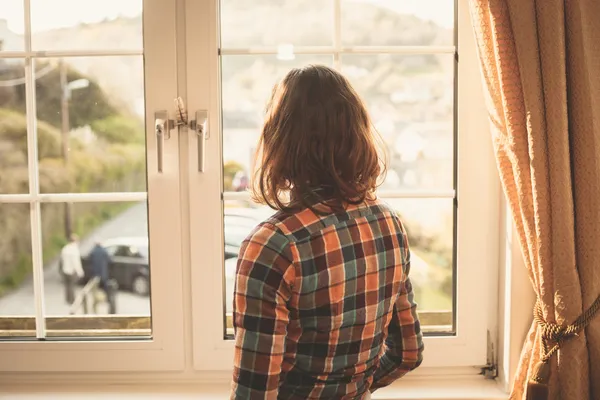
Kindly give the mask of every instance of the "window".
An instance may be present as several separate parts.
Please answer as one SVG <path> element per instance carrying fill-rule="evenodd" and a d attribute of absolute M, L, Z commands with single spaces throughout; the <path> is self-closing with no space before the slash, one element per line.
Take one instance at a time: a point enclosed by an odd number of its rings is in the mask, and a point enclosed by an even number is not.
<path fill-rule="evenodd" d="M 190 171 L 190 203 L 198 206 L 190 208 L 191 221 L 201 220 L 210 230 L 191 224 L 192 256 L 192 281 L 211 279 L 213 290 L 192 293 L 194 309 L 202 308 L 203 314 L 195 314 L 195 367 L 203 369 L 227 368 L 232 350 L 232 298 L 235 269 L 235 237 L 244 237 L 253 227 L 239 218 L 233 218 L 233 212 L 259 222 L 274 211 L 252 203 L 247 192 L 265 105 L 273 85 L 290 69 L 315 62 L 342 70 L 365 100 L 377 129 L 386 141 L 389 163 L 387 176 L 378 194 L 398 211 L 407 226 L 412 249 L 412 274 L 428 349 L 427 366 L 469 366 L 486 364 L 489 293 L 488 283 L 498 263 L 493 259 L 494 235 L 478 235 L 481 226 L 498 227 L 495 193 L 491 182 L 481 183 L 493 170 L 493 160 L 488 152 L 489 138 L 478 137 L 477 120 L 471 119 L 465 106 L 482 94 L 468 76 L 478 73 L 474 45 L 463 52 L 461 47 L 471 40 L 466 3 L 440 0 L 394 2 L 381 0 L 275 1 L 222 0 L 187 4 L 187 86 L 197 88 L 187 93 L 191 110 L 209 110 L 209 131 L 203 142 L 204 153 L 190 152 L 192 165 L 202 156 L 204 172 Z M 190 149 L 198 149 L 200 139 L 194 135 L 189 142 Z M 222 306 L 214 305 L 217 297 Z"/>
<path fill-rule="evenodd" d="M 119 249 L 119 246 L 115 245 L 106 246 L 106 244 L 104 247 L 107 252 L 111 257 L 115 255 Z"/>
<path fill-rule="evenodd" d="M 170 296 L 181 282 L 181 251 L 174 251 L 181 236 L 179 210 L 179 191 L 178 138 L 155 135 L 155 114 L 170 107 L 177 92 L 176 59 L 171 43 L 175 36 L 175 8 L 168 2 L 135 0 L 123 2 L 92 3 L 69 0 L 10 0 L 2 9 L 8 20 L 0 20 L 0 34 L 3 44 L 0 54 L 0 218 L 3 227 L 0 237 L 0 331 L 1 371 L 45 370 L 39 360 L 61 351 L 61 361 L 54 364 L 57 370 L 171 369 L 182 364 L 182 349 L 176 344 L 183 335 L 177 324 L 183 317 L 181 300 Z M 105 275 L 117 284 L 116 311 L 87 304 L 94 301 L 97 283 L 92 277 Z M 85 361 L 86 355 L 115 349 L 114 360 Z M 94 254 L 96 245 L 106 248 L 110 261 L 103 266 Z M 144 24 L 163 26 L 161 34 L 144 31 Z M 150 277 L 161 284 L 151 288 Z M 135 340 L 114 342 L 124 337 Z M 56 14 L 56 8 L 70 11 Z"/>
<path fill-rule="evenodd" d="M 82 2 L 78 0 L 7 0 L 6 22 L 0 20 L 0 211 L 0 358 L 0 371 L 64 371 L 143 372 L 185 371 L 192 379 L 205 371 L 230 371 L 232 355 L 231 303 L 237 256 L 244 237 L 273 210 L 252 204 L 247 193 L 265 101 L 273 84 L 291 68 L 311 63 L 327 64 L 346 73 L 366 102 L 389 153 L 389 173 L 378 194 L 397 209 L 408 227 L 413 253 L 413 274 L 427 341 L 427 367 L 471 367 L 486 364 L 487 331 L 493 325 L 494 275 L 498 261 L 499 202 L 480 87 L 469 78 L 479 73 L 465 0 L 394 1 L 382 0 L 134 0 L 115 2 Z M 115 314 L 105 306 L 86 308 L 96 289 L 92 250 L 97 243 L 109 253 L 108 277 L 118 285 Z M 84 276 L 74 284 L 73 298 L 66 301 L 67 274 L 73 266 L 57 262 L 70 234 L 77 233 Z M 207 114 L 207 130 L 202 134 L 176 118 L 174 100 L 180 96 L 187 106 L 187 118 L 197 121 Z M 61 18 L 46 18 L 51 8 L 69 9 Z M 131 379 L 148 379 L 149 375 L 131 375 Z"/>

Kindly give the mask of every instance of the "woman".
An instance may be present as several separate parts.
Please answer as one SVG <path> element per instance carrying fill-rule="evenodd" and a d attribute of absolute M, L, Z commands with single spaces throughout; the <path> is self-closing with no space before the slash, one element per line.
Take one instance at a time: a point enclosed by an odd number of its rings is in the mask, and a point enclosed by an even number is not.
<path fill-rule="evenodd" d="M 375 191 L 382 168 L 370 119 L 362 101 L 346 79 L 339 73 L 325 66 L 310 66 L 292 70 L 273 90 L 260 140 L 260 164 L 254 184 L 254 198 L 278 210 L 275 215 L 259 225 L 243 243 L 238 261 L 234 299 L 235 352 L 232 399 L 369 399 L 370 392 L 387 385 L 419 366 L 422 360 L 423 343 L 408 273 L 410 264 L 407 237 L 401 222 L 392 209 L 376 198 Z"/>

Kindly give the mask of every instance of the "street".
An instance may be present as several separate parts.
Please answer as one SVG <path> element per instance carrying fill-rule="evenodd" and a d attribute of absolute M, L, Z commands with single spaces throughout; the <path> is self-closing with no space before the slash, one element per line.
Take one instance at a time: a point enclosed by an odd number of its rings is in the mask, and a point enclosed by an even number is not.
<path fill-rule="evenodd" d="M 147 221 L 147 203 L 140 203 L 130 208 L 110 221 L 106 222 L 90 234 L 81 239 L 80 247 L 82 255 L 87 254 L 96 242 L 118 237 L 132 237 L 147 236 L 148 232 Z M 50 316 L 67 316 L 70 305 L 65 302 L 65 292 L 58 266 L 59 261 L 55 260 L 44 266 L 44 297 L 45 315 Z M 20 288 L 0 298 L 0 316 L 31 316 L 35 315 L 33 280 L 30 276 Z M 150 315 L 150 297 L 143 297 L 121 290 L 117 295 L 116 301 L 118 314 L 125 315 L 146 316 Z M 105 307 L 100 307 L 99 312 L 105 311 Z M 81 286 L 76 289 L 81 291 Z"/>

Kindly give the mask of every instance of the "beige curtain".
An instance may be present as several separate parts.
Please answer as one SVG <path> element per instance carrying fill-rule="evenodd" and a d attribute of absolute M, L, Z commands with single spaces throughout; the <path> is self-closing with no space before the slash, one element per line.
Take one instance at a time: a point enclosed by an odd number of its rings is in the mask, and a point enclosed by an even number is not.
<path fill-rule="evenodd" d="M 600 0 L 470 0 L 470 6 L 488 99 L 493 139 L 500 176 L 509 202 L 531 280 L 540 301 L 545 321 L 563 326 L 573 323 L 600 295 Z M 600 399 L 600 316 L 596 316 L 583 332 L 563 343 L 557 355 L 551 358 L 551 375 L 548 399 L 576 400 Z M 510 399 L 524 399 L 533 368 L 541 357 L 541 331 L 535 322 L 527 337 Z"/>

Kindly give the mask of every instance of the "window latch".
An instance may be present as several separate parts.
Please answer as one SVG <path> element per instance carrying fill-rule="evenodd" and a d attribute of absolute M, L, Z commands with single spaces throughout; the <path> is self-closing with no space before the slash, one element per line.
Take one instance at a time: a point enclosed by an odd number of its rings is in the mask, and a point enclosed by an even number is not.
<path fill-rule="evenodd" d="M 175 124 L 173 120 L 169 119 L 168 111 L 164 110 L 159 111 L 155 112 L 155 130 L 157 154 L 157 169 L 159 173 L 163 173 L 163 163 L 164 141 L 170 139 L 171 135 L 171 130 L 174 128 Z"/>
<path fill-rule="evenodd" d="M 209 138 L 208 129 L 208 110 L 197 110 L 194 115 L 195 119 L 189 120 L 188 117 L 188 113 L 184 103 L 181 97 L 175 98 L 175 103 L 177 110 L 177 117 L 176 126 L 185 126 L 192 130 L 196 133 L 198 161 L 198 172 L 204 173 L 205 169 L 205 141 Z"/>

